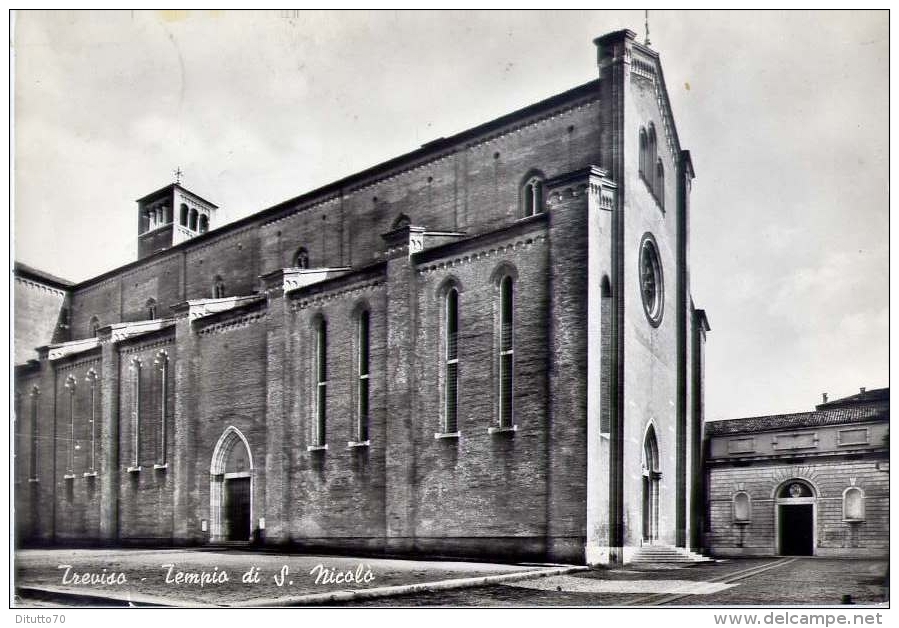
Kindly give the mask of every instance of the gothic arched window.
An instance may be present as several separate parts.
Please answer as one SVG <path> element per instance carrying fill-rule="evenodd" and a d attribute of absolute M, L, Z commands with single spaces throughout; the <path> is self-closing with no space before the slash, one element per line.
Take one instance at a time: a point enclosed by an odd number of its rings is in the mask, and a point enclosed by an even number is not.
<path fill-rule="evenodd" d="M 445 348 L 444 371 L 444 391 L 445 395 L 443 432 L 448 434 L 458 432 L 458 391 L 459 369 L 458 348 L 459 326 L 459 293 L 456 287 L 451 287 L 447 292 L 444 299 L 445 314 L 444 325 L 444 340 Z"/>
<path fill-rule="evenodd" d="M 658 202 L 661 208 L 664 209 L 665 190 L 664 181 L 664 167 L 661 159 L 658 159 L 656 166 L 655 186 L 656 184 L 655 194 Z"/>
<path fill-rule="evenodd" d="M 145 305 L 146 313 L 148 320 L 155 320 L 157 316 L 157 305 L 155 299 L 151 298 L 147 300 Z"/>
<path fill-rule="evenodd" d="M 645 179 L 647 178 L 648 148 L 648 136 L 645 128 L 641 126 L 639 133 L 639 174 Z"/>
<path fill-rule="evenodd" d="M 182 203 L 180 206 L 179 221 L 179 225 L 187 227 L 189 218 L 189 209 L 186 204 Z"/>
<path fill-rule="evenodd" d="M 207 232 L 209 228 L 209 220 L 207 214 L 201 214 L 199 217 L 199 233 L 203 234 Z"/>
<path fill-rule="evenodd" d="M 191 209 L 189 215 L 189 229 L 192 231 L 196 231 L 198 227 L 198 217 L 199 215 L 197 209 Z"/>
<path fill-rule="evenodd" d="M 498 362 L 499 370 L 499 385 L 498 389 L 499 405 L 499 424 L 501 428 L 510 427 L 514 424 L 513 417 L 514 370 L 514 295 L 513 278 L 507 274 L 500 280 L 499 309 L 499 318 L 500 330 Z"/>
<path fill-rule="evenodd" d="M 535 173 L 528 177 L 523 184 L 521 191 L 521 213 L 522 217 L 528 217 L 544 212 L 544 195 L 543 176 Z"/>
<path fill-rule="evenodd" d="M 89 324 L 91 336 L 98 337 L 98 332 L 101 326 L 98 316 L 92 316 Z"/>
<path fill-rule="evenodd" d="M 216 275 L 213 282 L 213 298 L 223 298 L 226 296 L 225 289 L 225 283 L 220 275 Z"/>
<path fill-rule="evenodd" d="M 293 265 L 295 268 L 308 269 L 309 267 L 309 255 L 307 249 L 304 247 L 300 247 L 297 251 L 294 256 Z"/>

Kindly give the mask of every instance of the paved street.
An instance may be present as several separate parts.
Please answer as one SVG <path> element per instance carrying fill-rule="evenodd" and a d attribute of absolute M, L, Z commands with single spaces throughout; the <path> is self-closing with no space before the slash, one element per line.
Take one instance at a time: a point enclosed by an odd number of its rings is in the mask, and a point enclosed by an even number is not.
<path fill-rule="evenodd" d="M 874 604 L 886 601 L 886 561 L 857 559 L 767 558 L 739 559 L 682 567 L 667 565 L 571 571 L 555 568 L 551 575 L 521 579 L 515 575 L 545 569 L 549 567 L 466 562 L 371 559 L 207 550 L 27 550 L 16 553 L 16 587 L 43 588 L 51 593 L 25 592 L 20 604 L 108 605 L 110 598 L 119 604 L 216 605 L 286 605 L 295 604 L 337 606 L 541 606 L 720 605 L 838 605 L 845 594 L 858 604 Z M 350 591 L 379 589 L 438 582 L 455 587 L 459 578 L 513 578 L 494 584 L 465 583 L 465 587 L 447 590 L 379 591 L 390 595 L 368 599 L 349 599 Z M 59 591 L 80 593 L 81 598 L 61 597 Z M 241 579 L 253 566 L 256 570 L 247 583 Z M 83 581 L 84 574 L 94 574 L 93 583 Z M 64 582 L 65 570 L 58 565 L 72 565 Z M 118 582 L 95 582 L 99 578 Z"/>
<path fill-rule="evenodd" d="M 679 569 L 639 570 L 632 568 L 597 570 L 520 582 L 450 591 L 360 601 L 353 606 L 619 606 L 627 605 L 706 606 L 729 605 L 840 605 L 842 595 L 849 594 L 856 604 L 878 604 L 886 600 L 885 578 L 887 561 L 836 559 L 743 559 Z M 769 569 L 733 582 L 727 580 L 751 569 L 762 569 L 767 565 L 775 565 Z"/>
<path fill-rule="evenodd" d="M 420 561 L 263 553 L 234 550 L 219 551 L 199 550 L 21 550 L 16 553 L 15 566 L 16 587 L 36 587 L 57 591 L 62 590 L 86 596 L 109 596 L 142 604 L 211 605 L 227 605 L 257 602 L 261 604 L 311 594 L 393 586 L 532 571 L 540 567 L 456 561 Z M 250 577 L 251 582 L 244 582 L 243 577 L 254 566 L 259 578 Z M 93 574 L 93 582 L 84 582 L 83 574 Z M 59 565 L 71 565 L 68 575 Z M 96 582 L 112 578 L 113 582 Z"/>

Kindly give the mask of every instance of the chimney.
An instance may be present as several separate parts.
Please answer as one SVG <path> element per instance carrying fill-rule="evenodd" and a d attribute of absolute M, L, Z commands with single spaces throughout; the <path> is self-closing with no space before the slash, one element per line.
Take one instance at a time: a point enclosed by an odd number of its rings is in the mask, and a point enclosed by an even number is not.
<path fill-rule="evenodd" d="M 823 399 L 822 403 L 827 403 L 828 399 L 828 394 L 825 392 L 821 394 Z"/>
<path fill-rule="evenodd" d="M 864 394 L 866 392 L 866 388 L 864 387 L 860 387 L 860 394 Z"/>

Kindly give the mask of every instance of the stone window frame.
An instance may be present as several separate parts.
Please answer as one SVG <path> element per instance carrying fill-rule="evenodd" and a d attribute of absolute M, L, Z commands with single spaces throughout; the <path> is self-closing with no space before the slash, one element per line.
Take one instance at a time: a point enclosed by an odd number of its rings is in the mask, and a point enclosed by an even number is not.
<path fill-rule="evenodd" d="M 526 173 L 521 182 L 520 189 L 520 205 L 519 214 L 521 218 L 527 218 L 546 212 L 545 178 L 546 178 L 542 171 L 536 169 L 532 169 Z"/>
<path fill-rule="evenodd" d="M 74 375 L 68 375 L 65 380 L 64 387 L 68 392 L 68 398 L 66 401 L 69 424 L 69 429 L 67 439 L 66 467 L 63 478 L 67 480 L 75 479 L 75 455 L 75 418 L 76 414 L 75 410 L 77 386 L 77 381 Z"/>
<path fill-rule="evenodd" d="M 865 504 L 866 498 L 863 488 L 853 485 L 845 489 L 842 494 L 842 521 L 849 523 L 865 522 Z M 851 492 L 857 492 L 859 495 L 860 517 L 849 517 L 847 514 L 847 503 L 848 497 Z"/>
<path fill-rule="evenodd" d="M 40 437 L 39 422 L 39 407 L 40 389 L 36 385 L 32 387 L 29 395 L 30 401 L 30 439 L 29 482 L 39 482 L 39 465 L 40 461 L 39 452 Z"/>
<path fill-rule="evenodd" d="M 870 428 L 866 426 L 856 427 L 852 428 L 840 429 L 837 432 L 837 446 L 844 447 L 863 445 L 870 445 Z M 865 436 L 863 441 L 855 440 L 846 441 L 842 438 L 844 433 L 853 432 L 865 431 Z"/>
<path fill-rule="evenodd" d="M 154 360 L 155 374 L 159 379 L 159 400 L 160 404 L 159 417 L 159 428 L 157 435 L 155 462 L 153 468 L 157 470 L 165 470 L 168 466 L 167 452 L 168 448 L 168 413 L 167 402 L 169 382 L 169 358 L 167 350 L 163 349 L 156 353 Z"/>
<path fill-rule="evenodd" d="M 637 262 L 638 266 L 637 273 L 642 304 L 644 312 L 648 321 L 652 327 L 657 328 L 661 325 L 664 315 L 665 290 L 664 285 L 664 274 L 658 245 L 652 233 L 647 231 L 643 235 L 640 242 Z M 647 250 L 651 255 L 650 260 L 652 264 L 654 292 L 654 301 L 650 304 L 647 299 L 647 293 L 644 274 L 644 260 Z"/>
<path fill-rule="evenodd" d="M 459 356 L 459 349 L 462 285 L 455 276 L 450 276 L 442 282 L 437 292 L 439 307 L 439 344 L 438 353 L 440 361 L 438 388 L 440 404 L 439 431 L 434 434 L 435 439 L 458 439 L 461 434 L 459 427 L 459 388 L 461 360 Z M 455 293 L 455 311 L 454 319 L 450 318 L 451 297 Z M 451 397 L 449 384 L 451 376 L 455 383 L 453 395 Z M 450 337 L 452 319 L 455 323 L 455 338 Z"/>
<path fill-rule="evenodd" d="M 370 445 L 371 393 L 371 309 L 367 302 L 361 302 L 356 306 L 353 316 L 355 331 L 355 369 L 354 373 L 355 383 L 354 415 L 353 428 L 353 440 L 347 442 L 348 448 L 359 447 L 366 447 Z"/>
<path fill-rule="evenodd" d="M 141 377 L 142 363 L 140 359 L 135 357 L 131 361 L 129 367 L 131 375 L 132 405 L 132 410 L 131 425 L 132 429 L 131 442 L 132 456 L 131 465 L 125 470 L 129 473 L 138 473 L 142 470 L 140 464 L 140 450 L 141 440 L 140 436 L 141 422 Z"/>
<path fill-rule="evenodd" d="M 94 369 L 90 368 L 85 376 L 85 381 L 88 386 L 90 395 L 90 417 L 89 421 L 91 430 L 91 441 L 90 462 L 88 470 L 83 473 L 83 477 L 93 477 L 97 475 L 96 468 L 96 446 L 97 442 L 96 433 L 96 427 L 98 416 L 97 402 L 99 377 Z"/>
<path fill-rule="evenodd" d="M 324 314 L 320 313 L 313 317 L 311 329 L 314 351 L 312 357 L 312 406 L 313 414 L 311 424 L 311 444 L 307 446 L 307 451 L 324 451 L 328 449 L 327 440 L 327 406 L 328 370 L 327 366 L 328 352 L 328 323 Z"/>
<path fill-rule="evenodd" d="M 504 261 L 492 272 L 491 281 L 494 292 L 494 341 L 493 345 L 494 357 L 493 371 L 495 396 L 493 425 L 488 428 L 488 433 L 513 433 L 518 430 L 515 402 L 515 352 L 516 348 L 515 333 L 516 311 L 519 275 L 517 269 L 513 264 Z M 504 378 L 506 363 L 510 372 L 508 380 L 508 391 L 504 387 Z M 505 319 L 508 315 L 509 321 L 508 339 L 506 336 Z M 509 290 L 509 302 L 506 303 L 506 285 Z"/>

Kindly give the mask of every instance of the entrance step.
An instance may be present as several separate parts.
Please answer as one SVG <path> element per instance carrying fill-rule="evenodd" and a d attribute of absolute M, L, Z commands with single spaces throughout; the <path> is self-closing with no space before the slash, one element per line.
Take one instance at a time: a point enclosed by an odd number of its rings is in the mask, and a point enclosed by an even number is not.
<path fill-rule="evenodd" d="M 637 564 L 660 563 L 671 563 L 692 564 L 708 562 L 712 562 L 712 559 L 684 548 L 661 544 L 650 544 L 642 547 L 633 555 L 630 562 Z"/>

